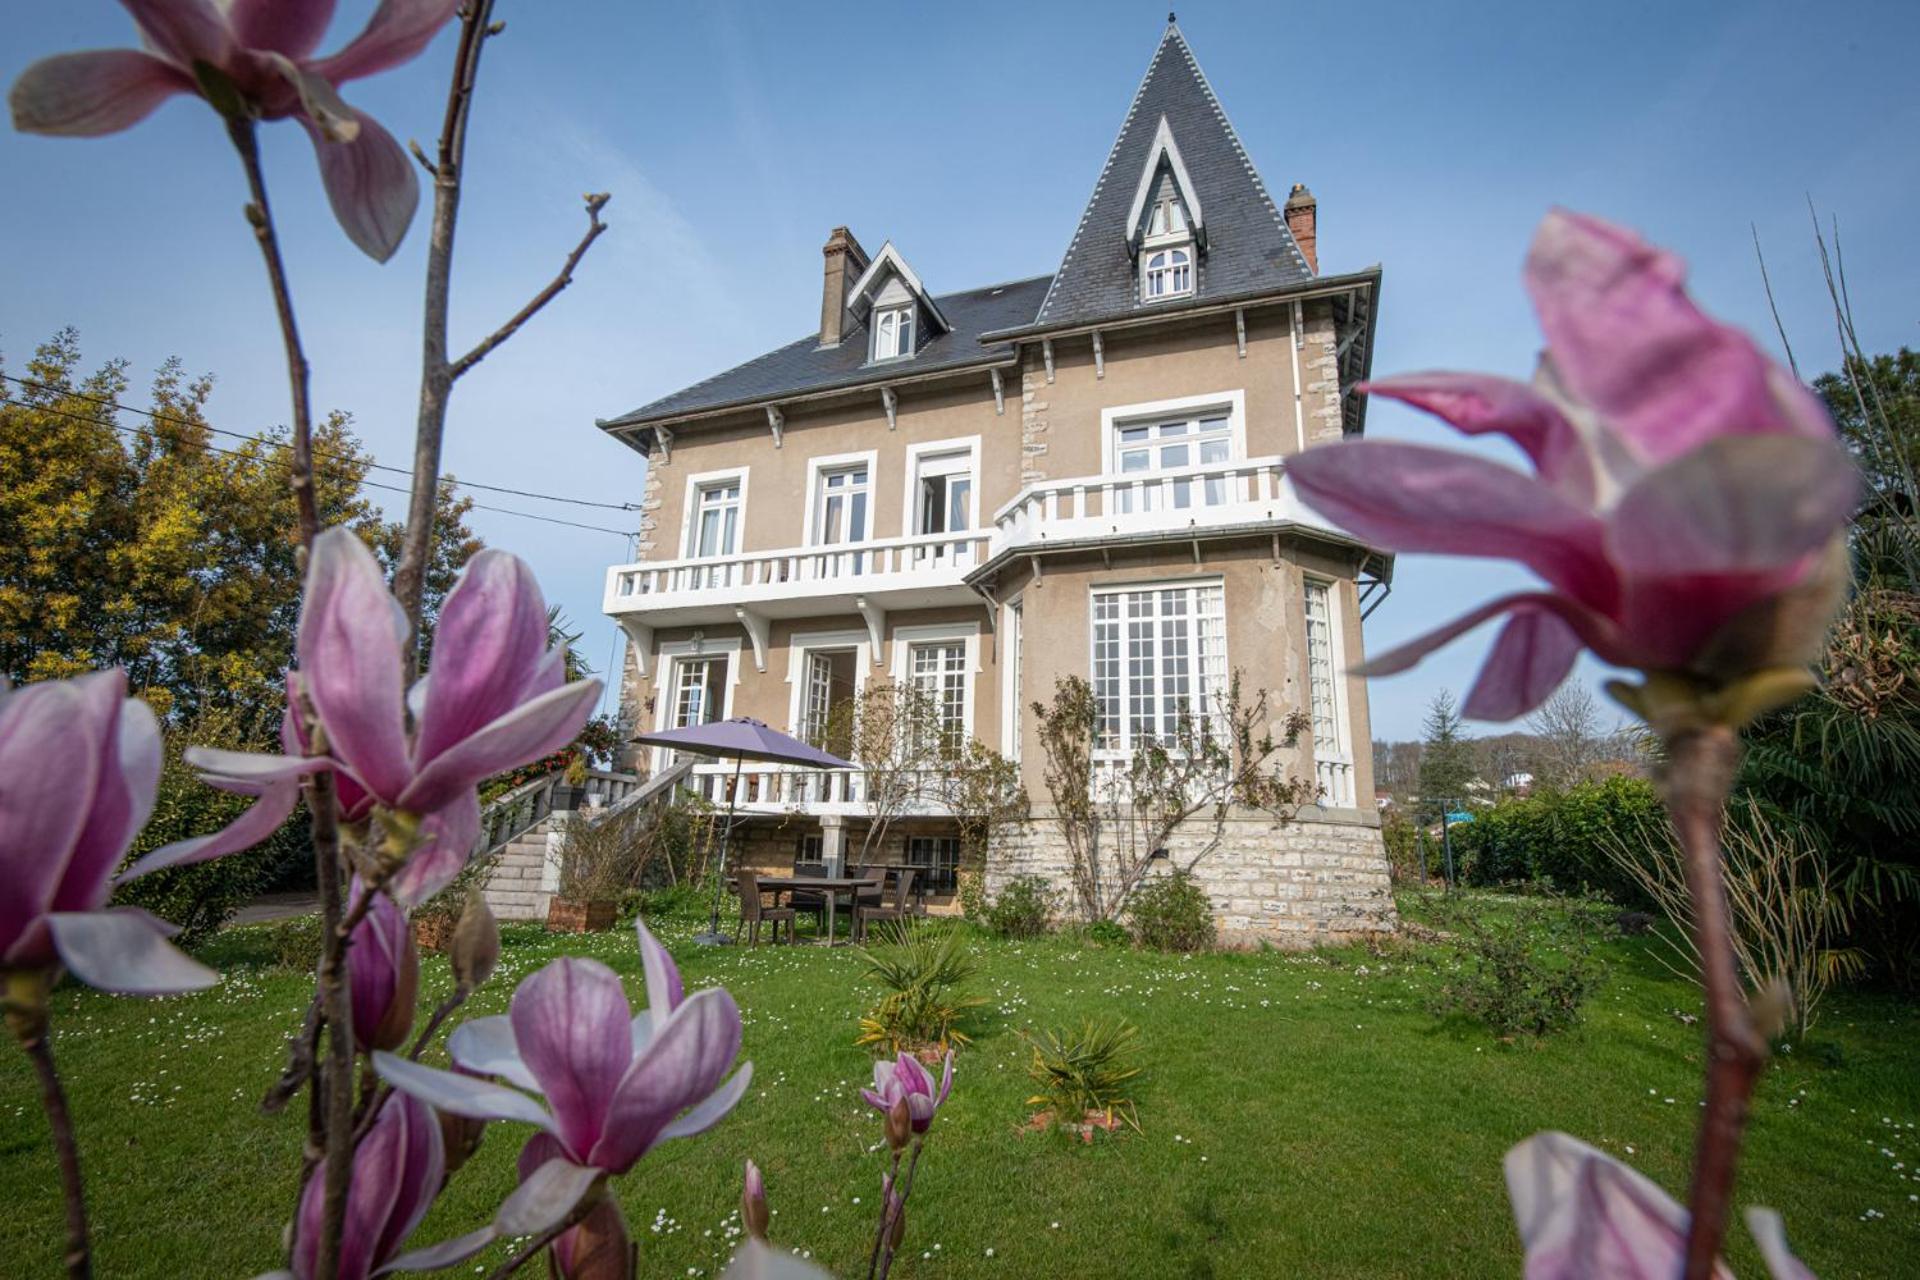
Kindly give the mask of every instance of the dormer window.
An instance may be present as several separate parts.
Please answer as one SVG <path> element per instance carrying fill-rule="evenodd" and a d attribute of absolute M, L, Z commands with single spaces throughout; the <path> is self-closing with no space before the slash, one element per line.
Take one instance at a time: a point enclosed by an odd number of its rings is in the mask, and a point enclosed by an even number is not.
<path fill-rule="evenodd" d="M 1174 237 L 1185 238 L 1189 229 L 1183 205 L 1177 196 L 1159 200 L 1152 208 L 1146 232 L 1146 240 L 1150 243 L 1155 240 Z"/>
<path fill-rule="evenodd" d="M 875 310 L 872 359 L 878 360 L 914 355 L 914 322 L 913 307 L 909 305 Z"/>
<path fill-rule="evenodd" d="M 1167 248 L 1143 254 L 1142 279 L 1142 301 L 1154 301 L 1191 294 L 1193 290 L 1193 276 L 1190 251 L 1185 248 Z"/>

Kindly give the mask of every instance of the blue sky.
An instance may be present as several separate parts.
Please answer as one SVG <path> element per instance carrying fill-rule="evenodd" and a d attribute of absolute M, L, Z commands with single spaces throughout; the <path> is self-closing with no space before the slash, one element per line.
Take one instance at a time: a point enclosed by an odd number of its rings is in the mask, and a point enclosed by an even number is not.
<path fill-rule="evenodd" d="M 445 455 L 462 478 L 606 501 L 638 500 L 644 463 L 591 424 L 808 332 L 817 321 L 819 245 L 843 221 L 871 246 L 892 238 L 936 291 L 1037 274 L 1054 268 L 1161 31 L 1166 11 L 1151 5 L 508 3 L 506 33 L 488 49 L 470 152 L 455 298 L 455 347 L 487 331 L 548 278 L 583 226 L 579 193 L 611 190 L 610 224 L 572 290 L 456 390 Z M 1527 374 L 1538 340 L 1516 273 L 1534 222 L 1555 202 L 1625 221 L 1686 256 L 1706 305 L 1775 343 L 1748 230 L 1757 224 L 1802 368 L 1832 367 L 1836 345 L 1808 229 L 1807 197 L 1839 217 L 1861 337 L 1873 349 L 1917 343 L 1920 96 L 1912 90 L 1910 52 L 1920 45 L 1920 4 L 1183 4 L 1181 26 L 1270 187 L 1306 181 L 1320 199 L 1320 261 L 1331 272 L 1381 261 L 1386 270 L 1376 372 L 1447 366 Z M 0 346 L 12 367 L 60 325 L 79 326 L 90 363 L 125 356 L 142 373 L 170 355 L 217 376 L 216 425 L 247 431 L 286 420 L 285 378 L 258 260 L 240 217 L 243 183 L 217 122 L 200 103 L 179 99 L 127 134 L 83 143 L 0 134 Z M 345 408 L 382 461 L 404 462 L 413 434 L 424 223 L 385 267 L 359 256 L 330 221 L 304 135 L 284 124 L 264 136 L 321 409 Z M 604 668 L 616 637 L 597 610 L 605 566 L 624 555 L 619 537 L 480 512 L 473 522 L 489 542 L 526 555 Z M 1368 644 L 1379 651 L 1522 579 L 1476 562 L 1405 556 L 1392 597 L 1369 623 Z M 131 23 L 107 0 L 74 0 L 14 14 L 0 58 L 2 80 L 42 53 L 130 43 Z M 346 89 L 400 138 L 432 139 L 452 48 L 444 35 L 417 64 Z M 1490 637 L 1483 632 L 1373 689 L 1375 736 L 1412 737 L 1435 689 L 1464 690 Z M 1369 416 L 1372 434 L 1439 439 L 1439 427 L 1382 403 Z M 476 494 L 496 505 L 623 528 L 623 514 Z M 346 0 L 326 46 L 345 41 L 373 6 Z"/>

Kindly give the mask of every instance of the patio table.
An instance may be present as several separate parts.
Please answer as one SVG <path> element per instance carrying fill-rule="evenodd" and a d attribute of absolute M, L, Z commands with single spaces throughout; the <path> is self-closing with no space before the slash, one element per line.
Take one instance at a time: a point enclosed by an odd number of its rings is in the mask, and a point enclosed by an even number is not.
<path fill-rule="evenodd" d="M 780 893 L 798 890 L 819 892 L 825 895 L 828 906 L 828 947 L 834 946 L 838 902 L 841 894 L 856 895 L 860 889 L 870 887 L 877 882 L 875 877 L 862 877 L 795 875 L 780 877 L 760 877 L 757 882 L 760 888 L 773 892 L 777 906 Z"/>

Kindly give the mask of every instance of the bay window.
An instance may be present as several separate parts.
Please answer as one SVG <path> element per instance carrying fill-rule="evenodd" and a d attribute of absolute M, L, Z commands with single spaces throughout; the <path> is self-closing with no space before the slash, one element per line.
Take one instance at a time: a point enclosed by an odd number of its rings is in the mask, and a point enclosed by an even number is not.
<path fill-rule="evenodd" d="M 1223 589 L 1218 580 L 1174 585 L 1096 589 L 1092 597 L 1093 683 L 1097 714 L 1096 749 L 1105 757 L 1125 757 L 1147 742 L 1172 742 L 1188 717 L 1210 726 L 1218 720 L 1227 684 Z"/>

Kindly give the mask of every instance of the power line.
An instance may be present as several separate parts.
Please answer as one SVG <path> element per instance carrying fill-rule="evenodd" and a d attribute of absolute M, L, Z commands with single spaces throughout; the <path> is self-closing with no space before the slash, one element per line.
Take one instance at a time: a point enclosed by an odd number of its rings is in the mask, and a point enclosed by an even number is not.
<path fill-rule="evenodd" d="M 634 536 L 630 531 L 566 520 L 544 515 L 472 502 L 473 509 L 589 531 L 601 532 L 629 540 Z M 156 438 L 151 429 L 100 420 L 49 406 L 26 406 L 35 410 L 91 425 L 105 425 L 114 430 L 149 439 Z M 210 444 L 198 446 L 209 452 L 265 466 L 267 460 L 259 456 Z M 411 493 L 410 489 L 363 479 L 357 482 L 359 487 L 368 487 L 399 493 Z M 270 443 L 251 437 L 243 437 L 259 443 Z"/>
<path fill-rule="evenodd" d="M 137 414 L 158 422 L 204 430 L 210 433 L 258 444 L 273 444 L 267 438 L 215 427 L 202 421 L 177 417 L 66 387 L 44 383 L 0 372 L 0 379 L 45 392 L 80 399 L 109 409 Z M 638 504 L 604 502 L 443 477 L 443 482 L 455 486 L 560 503 L 627 512 L 640 510 Z M 414 474 L 411 469 L 380 463 L 369 458 L 354 459 L 373 469 L 410 477 Z M 314 456 L 341 460 L 344 456 L 316 450 Z M 28 408 L 59 412 L 47 406 L 24 405 Z"/>

